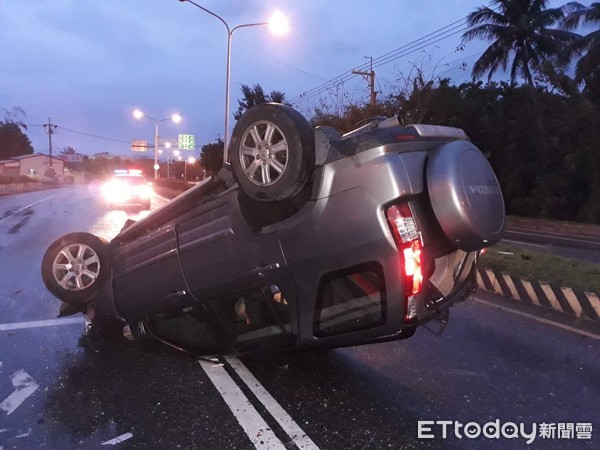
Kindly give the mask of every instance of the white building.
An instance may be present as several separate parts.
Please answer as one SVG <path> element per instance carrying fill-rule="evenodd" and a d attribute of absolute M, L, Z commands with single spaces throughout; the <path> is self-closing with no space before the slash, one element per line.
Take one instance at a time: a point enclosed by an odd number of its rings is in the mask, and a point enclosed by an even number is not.
<path fill-rule="evenodd" d="M 38 179 L 51 178 L 50 169 L 52 169 L 58 181 L 63 183 L 65 174 L 64 162 L 57 158 L 38 153 L 38 154 L 25 155 L 11 158 L 8 160 L 0 161 L 0 173 L 4 175 L 23 175 Z"/>

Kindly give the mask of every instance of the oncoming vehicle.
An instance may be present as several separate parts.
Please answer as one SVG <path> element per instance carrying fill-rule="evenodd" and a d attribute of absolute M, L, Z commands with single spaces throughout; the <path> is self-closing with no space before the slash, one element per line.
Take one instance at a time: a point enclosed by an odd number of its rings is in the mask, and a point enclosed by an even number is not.
<path fill-rule="evenodd" d="M 142 174 L 142 170 L 132 169 L 127 170 L 123 169 L 114 171 L 114 176 L 102 186 L 102 193 L 106 201 L 109 208 L 138 206 L 146 210 L 150 209 L 153 190 Z"/>
<path fill-rule="evenodd" d="M 435 318 L 446 323 L 450 306 L 466 298 L 474 288 L 476 263 L 480 250 L 500 240 L 505 222 L 504 202 L 496 177 L 486 158 L 460 129 L 428 125 L 400 126 L 397 117 L 372 120 L 343 136 L 330 126 L 312 129 L 304 118 L 289 106 L 271 103 L 250 108 L 237 122 L 227 158 L 231 161 L 221 171 L 134 223 L 128 223 L 110 243 L 88 233 L 70 233 L 58 239 L 47 249 L 42 266 L 43 279 L 49 291 L 76 310 L 85 311 L 98 326 L 116 321 L 132 337 L 153 336 L 165 342 L 196 352 L 240 352 L 284 347 L 321 348 L 372 343 L 411 337 L 419 326 Z"/>

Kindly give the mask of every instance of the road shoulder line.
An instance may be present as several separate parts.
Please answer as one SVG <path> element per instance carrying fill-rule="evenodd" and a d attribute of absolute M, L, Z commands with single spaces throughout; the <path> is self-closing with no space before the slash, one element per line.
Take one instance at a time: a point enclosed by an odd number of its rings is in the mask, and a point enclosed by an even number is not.
<path fill-rule="evenodd" d="M 483 299 L 476 296 L 472 298 L 475 302 L 484 304 L 524 317 L 568 331 L 598 340 L 600 340 L 600 335 L 583 330 L 551 320 L 547 319 L 512 308 L 504 306 L 496 302 Z"/>

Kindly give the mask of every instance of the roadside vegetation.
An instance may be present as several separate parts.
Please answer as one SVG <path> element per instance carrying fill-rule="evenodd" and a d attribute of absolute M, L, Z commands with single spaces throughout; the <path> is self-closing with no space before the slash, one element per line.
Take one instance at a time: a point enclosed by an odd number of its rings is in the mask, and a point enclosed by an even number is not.
<path fill-rule="evenodd" d="M 28 183 L 36 181 L 29 177 L 24 175 L 0 175 L 0 184 L 5 184 L 24 183 Z"/>
<path fill-rule="evenodd" d="M 330 125 L 342 132 L 349 131 L 362 120 L 379 116 L 398 116 L 402 123 L 430 123 L 462 128 L 489 159 L 502 187 L 508 215 L 600 224 L 600 49 L 600 2 L 568 2 L 552 9 L 548 0 L 493 0 L 467 13 L 465 31 L 456 53 L 471 51 L 468 44 L 481 40 L 488 46 L 470 68 L 464 63 L 463 70 L 470 70 L 472 82 L 455 83 L 444 74 L 446 63 L 417 55 L 394 80 L 377 80 L 378 93 L 372 92 L 369 103 L 350 94 L 343 83 L 327 82 L 313 94 L 288 99 L 282 91 L 265 91 L 259 83 L 242 84 L 236 118 L 251 106 L 268 101 L 290 103 L 308 117 L 313 125 Z M 26 135 L 25 111 L 18 107 L 0 110 L 0 160 L 31 153 L 33 149 Z M 114 168 L 141 168 L 148 179 L 153 179 L 153 162 L 148 158 L 144 160 L 84 158 L 83 167 L 90 179 L 107 177 Z M 218 139 L 201 148 L 200 163 L 205 172 L 215 172 L 222 164 L 223 141 Z M 160 178 L 180 178 L 185 172 L 185 161 L 175 161 L 160 167 Z M 379 58 L 374 58 L 375 69 Z"/>
<path fill-rule="evenodd" d="M 490 269 L 496 272 L 507 273 L 520 278 L 554 284 L 582 291 L 600 293 L 600 264 L 558 256 L 543 250 L 537 250 L 501 243 L 489 248 L 480 260 L 480 267 Z"/>

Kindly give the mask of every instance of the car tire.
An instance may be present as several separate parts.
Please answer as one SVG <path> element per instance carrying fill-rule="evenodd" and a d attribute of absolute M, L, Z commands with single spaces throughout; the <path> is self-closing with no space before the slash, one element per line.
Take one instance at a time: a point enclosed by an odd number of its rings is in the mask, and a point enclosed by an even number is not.
<path fill-rule="evenodd" d="M 315 164 L 314 134 L 309 124 L 301 114 L 289 106 L 275 103 L 264 103 L 249 109 L 238 121 L 233 131 L 230 149 L 231 166 L 235 180 L 249 197 L 255 200 L 266 202 L 280 201 L 297 195 L 311 178 Z"/>
<path fill-rule="evenodd" d="M 44 255 L 41 269 L 43 282 L 49 291 L 63 302 L 84 305 L 90 303 L 102 289 L 111 272 L 110 265 L 110 259 L 107 241 L 90 233 L 75 232 L 64 235 L 51 244 Z"/>

